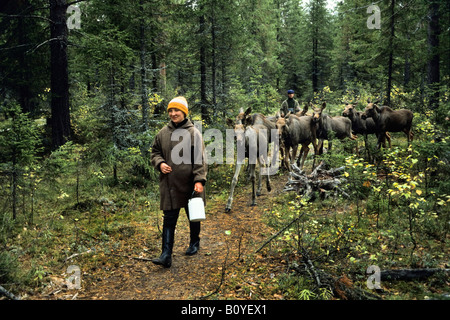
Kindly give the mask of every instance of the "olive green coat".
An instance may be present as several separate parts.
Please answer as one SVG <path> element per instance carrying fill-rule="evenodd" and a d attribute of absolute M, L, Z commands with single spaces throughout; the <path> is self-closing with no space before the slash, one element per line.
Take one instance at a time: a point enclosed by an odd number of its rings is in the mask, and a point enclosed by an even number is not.
<path fill-rule="evenodd" d="M 177 128 L 171 120 L 169 124 L 162 128 L 155 138 L 152 148 L 151 158 L 151 162 L 154 167 L 160 171 L 160 165 L 164 162 L 173 168 L 169 174 L 160 173 L 159 179 L 160 199 L 160 210 L 170 210 L 187 207 L 188 201 L 192 194 L 196 182 L 206 183 L 207 167 L 205 160 L 204 147 L 201 132 L 188 120 Z M 205 202 L 205 190 L 201 195 Z"/>
<path fill-rule="evenodd" d="M 301 111 L 300 105 L 299 104 L 297 100 L 292 98 L 293 99 L 288 98 L 282 102 L 280 109 L 281 114 L 283 117 L 287 115 L 290 110 L 291 112 L 292 113 L 296 113 Z"/>

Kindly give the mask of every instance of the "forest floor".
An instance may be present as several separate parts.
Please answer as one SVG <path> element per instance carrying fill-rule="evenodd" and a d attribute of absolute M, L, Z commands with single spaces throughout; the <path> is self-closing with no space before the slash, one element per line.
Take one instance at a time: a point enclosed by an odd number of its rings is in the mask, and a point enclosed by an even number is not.
<path fill-rule="evenodd" d="M 124 232 L 122 245 L 113 251 L 105 252 L 97 251 L 77 256 L 65 263 L 81 266 L 81 288 L 69 290 L 65 285 L 64 278 L 55 276 L 47 287 L 38 294 L 27 297 L 32 299 L 122 300 L 154 300 L 235 299 L 283 299 L 282 294 L 276 288 L 276 275 L 286 271 L 287 263 L 277 254 L 259 254 L 254 252 L 275 232 L 263 220 L 264 213 L 270 211 L 275 197 L 281 193 L 287 179 L 287 175 L 272 177 L 272 190 L 269 194 L 263 186 L 262 195 L 258 197 L 256 206 L 250 206 L 251 196 L 251 186 L 247 182 L 244 188 L 236 188 L 232 212 L 224 213 L 225 200 L 213 198 L 207 202 L 207 220 L 202 223 L 200 252 L 192 257 L 184 254 L 189 242 L 189 227 L 186 215 L 181 210 L 176 231 L 172 267 L 164 268 L 153 264 L 150 260 L 160 254 L 161 240 L 159 233 L 149 232 L 148 222 L 136 222 L 135 226 L 130 227 L 130 232 Z"/>

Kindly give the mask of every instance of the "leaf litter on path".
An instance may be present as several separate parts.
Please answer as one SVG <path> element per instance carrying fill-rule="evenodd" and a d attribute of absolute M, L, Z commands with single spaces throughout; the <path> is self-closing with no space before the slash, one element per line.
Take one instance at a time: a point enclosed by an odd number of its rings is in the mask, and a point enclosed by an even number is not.
<path fill-rule="evenodd" d="M 120 247 L 115 250 L 113 254 L 97 253 L 94 259 L 86 257 L 81 261 L 82 277 L 81 289 L 72 292 L 80 300 L 188 300 L 204 298 L 219 299 L 256 299 L 261 298 L 278 299 L 282 296 L 277 292 L 268 297 L 261 292 L 261 282 L 273 278 L 273 272 L 265 270 L 263 274 L 258 274 L 258 268 L 264 269 L 267 258 L 253 253 L 272 231 L 262 220 L 263 214 L 271 204 L 273 197 L 283 190 L 286 179 L 283 175 L 272 178 L 272 190 L 269 194 L 264 188 L 262 195 L 258 197 L 256 206 L 250 206 L 251 188 L 248 184 L 235 193 L 234 207 L 230 213 L 224 213 L 225 202 L 210 200 L 207 204 L 207 219 L 202 223 L 200 252 L 193 256 L 186 256 L 184 253 L 189 243 L 189 226 L 186 216 L 181 211 L 176 230 L 172 267 L 166 269 L 155 265 L 149 261 L 160 254 L 161 240 L 157 232 L 147 232 L 145 225 L 137 226 L 136 231 L 131 237 L 122 241 Z M 63 295 L 68 296 L 67 291 L 50 298 L 64 299 Z M 277 266 L 267 266 L 281 269 L 278 262 Z"/>

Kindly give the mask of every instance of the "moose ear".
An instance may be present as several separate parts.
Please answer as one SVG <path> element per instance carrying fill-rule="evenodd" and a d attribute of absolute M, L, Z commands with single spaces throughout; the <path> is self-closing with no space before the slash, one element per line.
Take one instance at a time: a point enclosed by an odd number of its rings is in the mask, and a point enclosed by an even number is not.
<path fill-rule="evenodd" d="M 247 107 L 249 108 L 245 111 L 245 114 L 246 116 L 250 114 L 251 112 L 251 107 Z"/>
<path fill-rule="evenodd" d="M 228 118 L 226 120 L 226 124 L 231 127 L 234 127 L 234 121 L 232 119 Z"/>
<path fill-rule="evenodd" d="M 244 124 L 246 125 L 244 126 L 250 126 L 254 123 L 253 122 L 252 116 L 248 115 L 245 118 Z"/>
<path fill-rule="evenodd" d="M 303 109 L 305 113 L 307 112 L 309 107 L 307 103 L 306 102 Z"/>
<path fill-rule="evenodd" d="M 325 109 L 326 105 L 326 102 L 323 102 L 322 105 L 321 109 L 323 109 L 321 110 Z"/>

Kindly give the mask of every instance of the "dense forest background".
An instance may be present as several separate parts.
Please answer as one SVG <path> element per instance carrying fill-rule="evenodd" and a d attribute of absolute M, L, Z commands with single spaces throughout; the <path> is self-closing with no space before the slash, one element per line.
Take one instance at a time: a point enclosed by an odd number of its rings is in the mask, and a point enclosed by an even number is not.
<path fill-rule="evenodd" d="M 420 202 L 410 210 L 406 224 L 411 235 L 421 212 L 447 211 L 448 193 L 448 145 L 450 66 L 450 2 L 443 0 L 383 0 L 372 3 L 361 0 L 334 1 L 254 0 L 223 1 L 219 0 L 80 0 L 20 0 L 1 2 L 0 10 L 0 285 L 11 288 L 41 284 L 46 273 L 41 264 L 50 242 L 60 230 L 78 230 L 79 216 L 64 226 L 64 217 L 68 210 L 93 211 L 105 212 L 105 203 L 112 202 L 119 208 L 129 199 L 117 199 L 119 192 L 129 193 L 136 188 L 141 207 L 157 209 L 156 173 L 149 163 L 149 154 L 154 135 L 167 122 L 166 105 L 176 95 L 186 95 L 193 120 L 202 120 L 205 128 L 226 129 L 225 118 L 235 116 L 240 108 L 252 107 L 252 111 L 270 115 L 277 111 L 288 89 L 294 89 L 300 104 L 327 101 L 331 115 L 341 114 L 345 102 L 353 103 L 362 111 L 368 99 L 396 108 L 408 108 L 414 112 L 417 144 L 412 155 L 404 155 L 402 164 L 392 164 L 390 173 L 397 173 L 408 166 L 409 179 L 421 184 L 427 204 Z M 231 172 L 212 165 L 210 172 L 211 190 L 228 187 L 220 181 Z M 441 242 L 447 240 L 448 214 L 439 216 L 443 221 L 435 235 Z M 43 242 L 26 250 L 24 233 L 27 229 Z M 78 232 L 67 246 L 69 251 L 83 251 Z M 392 191 L 392 180 L 373 187 Z M 399 150 L 395 148 L 388 161 L 399 159 Z M 423 192 L 413 192 L 415 185 L 408 191 L 419 200 Z M 360 192 L 357 199 L 366 199 L 368 193 Z M 106 223 L 106 215 L 98 224 Z"/>

